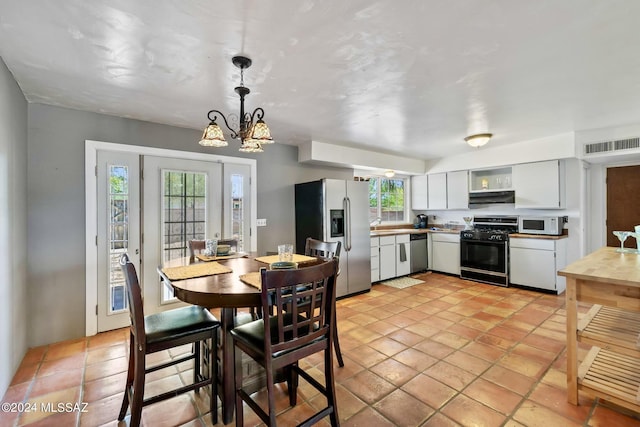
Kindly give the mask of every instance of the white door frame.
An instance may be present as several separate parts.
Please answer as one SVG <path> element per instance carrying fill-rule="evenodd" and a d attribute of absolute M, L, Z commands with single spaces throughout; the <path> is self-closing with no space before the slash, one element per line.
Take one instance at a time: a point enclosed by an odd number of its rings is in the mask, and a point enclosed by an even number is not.
<path fill-rule="evenodd" d="M 135 153 L 141 155 L 147 155 L 194 160 L 203 160 L 212 162 L 246 164 L 250 166 L 252 182 L 256 183 L 257 171 L 257 161 L 253 159 L 183 151 L 89 140 L 85 140 L 85 277 L 86 302 L 85 311 L 85 333 L 87 337 L 97 334 L 97 318 L 96 309 L 98 297 L 97 292 L 97 246 L 96 242 L 97 230 L 97 191 L 96 162 L 98 150 Z M 251 236 L 250 240 L 253 251 L 257 248 L 257 235 L 256 231 L 257 213 L 257 185 L 251 185 Z"/>

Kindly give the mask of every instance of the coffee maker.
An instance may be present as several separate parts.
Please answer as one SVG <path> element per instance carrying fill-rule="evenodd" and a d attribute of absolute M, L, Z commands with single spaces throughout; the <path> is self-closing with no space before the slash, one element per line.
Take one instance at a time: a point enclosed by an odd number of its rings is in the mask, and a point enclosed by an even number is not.
<path fill-rule="evenodd" d="M 428 217 L 424 214 L 420 214 L 418 215 L 417 216 L 417 222 L 418 228 L 427 228 Z"/>

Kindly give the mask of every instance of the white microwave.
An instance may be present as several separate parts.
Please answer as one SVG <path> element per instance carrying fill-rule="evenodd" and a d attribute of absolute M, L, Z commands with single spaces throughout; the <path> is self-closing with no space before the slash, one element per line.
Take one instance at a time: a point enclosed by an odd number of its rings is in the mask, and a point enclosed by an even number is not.
<path fill-rule="evenodd" d="M 519 233 L 530 234 L 553 235 L 561 235 L 563 232 L 563 225 L 564 221 L 563 217 L 552 217 L 530 216 L 519 216 L 519 228 L 518 226 Z"/>

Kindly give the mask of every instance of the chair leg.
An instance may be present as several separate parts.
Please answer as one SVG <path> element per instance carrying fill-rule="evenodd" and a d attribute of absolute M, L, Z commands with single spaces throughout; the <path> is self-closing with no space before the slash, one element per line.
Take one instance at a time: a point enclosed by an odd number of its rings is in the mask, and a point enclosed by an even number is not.
<path fill-rule="evenodd" d="M 236 427 L 243 427 L 244 422 L 243 419 L 243 400 L 240 392 L 242 389 L 243 376 L 241 360 L 241 354 L 238 348 L 234 344 L 235 356 L 234 371 L 235 393 L 235 409 Z M 232 345 L 234 343 L 228 343 Z"/>
<path fill-rule="evenodd" d="M 135 367 L 135 347 L 133 334 L 130 333 L 130 347 L 127 376 L 124 395 L 123 400 L 120 411 L 118 416 L 118 420 L 121 421 L 123 420 L 126 414 L 129 404 L 129 391 L 133 384 Z"/>
<path fill-rule="evenodd" d="M 331 346 L 324 350 L 324 358 L 325 382 L 326 394 L 328 406 L 334 408 L 330 415 L 330 419 L 332 427 L 336 427 L 339 426 L 339 420 L 337 412 L 335 385 L 334 377 L 333 373 L 332 354 Z"/>
<path fill-rule="evenodd" d="M 217 405 L 218 387 L 218 382 L 217 377 L 218 373 L 217 352 L 217 336 L 218 330 L 214 329 L 211 339 L 211 349 L 208 353 L 209 361 L 209 377 L 211 380 L 211 388 L 210 409 L 212 416 L 212 421 L 214 425 L 218 423 Z"/>
<path fill-rule="evenodd" d="M 145 354 L 143 350 L 136 348 L 134 350 L 135 367 L 134 370 L 133 390 L 131 400 L 131 418 L 129 426 L 132 427 L 138 427 L 140 423 L 143 404 L 145 381 Z"/>
<path fill-rule="evenodd" d="M 201 342 L 193 342 L 194 365 L 193 380 L 194 384 L 198 382 L 201 374 Z M 199 393 L 199 387 L 193 390 Z"/>
<path fill-rule="evenodd" d="M 286 369 L 287 380 L 287 384 L 289 399 L 290 406 L 296 406 L 297 402 L 297 392 L 299 380 L 297 368 L 297 362 L 293 365 L 289 365 Z"/>
<path fill-rule="evenodd" d="M 344 367 L 344 363 L 341 350 L 340 348 L 338 335 L 337 326 L 336 322 L 334 320 L 333 325 L 334 331 L 334 335 L 333 342 L 335 350 L 337 360 L 340 367 Z"/>
<path fill-rule="evenodd" d="M 266 370 L 266 376 L 268 400 L 269 427 L 277 427 L 276 420 L 275 390 L 273 370 L 269 366 Z"/>

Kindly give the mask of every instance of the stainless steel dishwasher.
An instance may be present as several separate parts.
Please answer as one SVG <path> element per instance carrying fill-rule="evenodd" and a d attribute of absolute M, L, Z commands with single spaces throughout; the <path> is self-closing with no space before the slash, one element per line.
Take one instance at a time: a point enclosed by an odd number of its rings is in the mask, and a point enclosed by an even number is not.
<path fill-rule="evenodd" d="M 421 233 L 419 234 L 410 234 L 410 249 L 411 273 L 427 270 L 428 266 L 427 247 L 427 233 Z"/>

